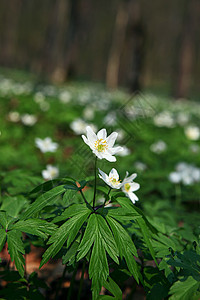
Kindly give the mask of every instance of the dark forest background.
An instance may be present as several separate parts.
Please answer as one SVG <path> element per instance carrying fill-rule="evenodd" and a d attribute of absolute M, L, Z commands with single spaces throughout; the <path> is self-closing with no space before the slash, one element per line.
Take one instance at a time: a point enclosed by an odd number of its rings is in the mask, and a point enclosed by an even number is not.
<path fill-rule="evenodd" d="M 108 88 L 116 88 L 120 86 L 125 86 L 131 91 L 141 90 L 146 87 L 161 86 L 167 87 L 169 93 L 177 98 L 189 97 L 193 91 L 199 92 L 200 64 L 200 0 L 108 0 L 20 0 L 0 0 L 0 67 L 17 68 L 36 73 L 41 80 L 47 79 L 55 83 L 62 83 L 69 80 L 91 80 L 105 83 Z"/>

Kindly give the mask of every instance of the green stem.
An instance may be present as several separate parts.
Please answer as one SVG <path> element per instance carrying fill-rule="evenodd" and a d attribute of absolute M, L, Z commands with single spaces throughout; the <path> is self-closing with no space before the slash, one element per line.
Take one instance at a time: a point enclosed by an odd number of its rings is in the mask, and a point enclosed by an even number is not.
<path fill-rule="evenodd" d="M 86 261 L 84 260 L 82 268 L 82 272 L 81 276 L 79 289 L 78 293 L 78 297 L 77 300 L 80 300 L 81 296 L 82 288 L 83 287 L 84 275 L 86 265 Z"/>
<path fill-rule="evenodd" d="M 96 170 L 97 162 L 97 157 L 95 157 L 95 167 L 94 165 L 95 171 L 95 181 L 94 190 L 93 205 L 93 210 L 95 206 L 96 189 L 96 186 L 97 176 L 96 172 L 97 174 Z"/>
<path fill-rule="evenodd" d="M 109 190 L 106 198 L 108 198 L 112 188 L 110 187 L 109 186 Z M 104 205 L 105 207 L 105 204 L 107 200 L 108 199 L 105 199 L 103 207 Z"/>
<path fill-rule="evenodd" d="M 90 205 L 89 204 L 84 195 L 82 191 L 83 190 L 80 190 L 81 196 L 82 194 L 83 199 L 86 204 L 86 205 Z"/>
<path fill-rule="evenodd" d="M 70 300 L 71 298 L 72 293 L 74 285 L 76 273 L 77 273 L 78 265 L 77 265 L 73 273 L 70 286 L 67 297 L 67 300 Z"/>

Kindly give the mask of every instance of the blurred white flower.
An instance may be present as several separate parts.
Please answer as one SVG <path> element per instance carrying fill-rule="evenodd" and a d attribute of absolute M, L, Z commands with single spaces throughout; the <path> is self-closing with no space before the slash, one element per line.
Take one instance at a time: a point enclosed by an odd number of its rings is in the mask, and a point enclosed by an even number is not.
<path fill-rule="evenodd" d="M 112 125 L 110 126 L 116 125 L 116 117 L 117 119 L 116 114 L 115 112 L 111 112 L 109 113 L 104 117 L 103 122 L 107 125 Z"/>
<path fill-rule="evenodd" d="M 200 181 L 200 169 L 195 166 L 184 162 L 181 162 L 176 165 L 175 172 L 171 172 L 169 175 L 169 180 L 173 183 L 177 183 L 181 182 L 185 185 L 191 185 L 195 183 Z"/>
<path fill-rule="evenodd" d="M 123 150 L 117 153 L 117 155 L 123 157 L 129 155 L 131 153 L 130 149 L 125 146 L 123 146 Z M 118 146 L 120 145 L 115 145 Z"/>
<path fill-rule="evenodd" d="M 137 183 L 132 181 L 137 177 L 137 174 L 135 173 L 130 176 L 128 176 L 129 174 L 130 173 L 126 172 L 126 175 L 121 185 L 122 186 L 122 190 L 125 194 L 128 198 L 129 197 L 133 204 L 140 199 L 135 195 L 134 191 L 137 191 L 140 187 L 141 186 Z"/>
<path fill-rule="evenodd" d="M 59 169 L 56 167 L 51 165 L 47 165 L 45 170 L 42 171 L 42 175 L 45 180 L 51 180 L 57 177 L 58 177 L 59 173 Z"/>
<path fill-rule="evenodd" d="M 107 137 L 107 133 L 106 129 L 101 129 L 96 135 L 90 126 L 86 126 L 87 135 L 87 139 L 83 134 L 82 137 L 83 139 L 86 144 L 90 147 L 92 151 L 99 159 L 103 159 L 104 158 L 111 162 L 117 161 L 115 160 L 117 159 L 113 156 L 124 148 L 121 147 L 113 147 L 118 134 L 116 133 L 118 132 L 114 132 Z"/>
<path fill-rule="evenodd" d="M 146 163 L 145 165 L 143 162 L 137 161 L 136 163 L 135 161 L 134 168 L 135 168 L 139 171 L 143 171 L 147 169 Z"/>
<path fill-rule="evenodd" d="M 34 97 L 33 97 L 35 102 L 39 104 L 44 102 L 45 100 L 45 96 L 42 92 L 39 92 L 35 93 Z"/>
<path fill-rule="evenodd" d="M 77 119 L 75 119 L 70 125 L 71 129 L 73 130 L 75 134 L 79 135 L 85 133 L 86 133 L 86 127 L 89 126 L 91 127 L 93 131 L 97 131 L 97 127 L 93 124 L 90 124 L 90 125 L 83 120 L 79 118 Z"/>
<path fill-rule="evenodd" d="M 83 117 L 87 120 L 92 120 L 94 117 L 94 112 L 95 112 L 93 107 L 89 106 L 87 106 L 83 111 Z"/>
<path fill-rule="evenodd" d="M 100 172 L 99 176 L 104 182 L 112 188 L 117 189 L 119 189 L 120 188 L 122 184 L 119 179 L 119 175 L 116 169 L 113 168 L 110 172 L 109 175 L 108 175 L 99 169 L 99 174 Z"/>
<path fill-rule="evenodd" d="M 185 128 L 185 134 L 188 139 L 193 140 L 198 140 L 200 137 L 200 131 L 199 127 L 195 126 L 187 126 L 189 127 Z"/>
<path fill-rule="evenodd" d="M 188 114 L 185 112 L 180 112 L 177 114 L 176 121 L 180 126 L 182 126 L 186 125 L 189 121 L 189 119 L 190 119 Z"/>
<path fill-rule="evenodd" d="M 44 140 L 39 138 L 36 138 L 35 141 L 36 147 L 38 147 L 42 153 L 51 152 L 55 152 L 57 150 L 58 146 L 58 144 L 51 141 L 53 140 L 49 137 L 46 137 Z"/>
<path fill-rule="evenodd" d="M 150 146 L 150 150 L 155 153 L 159 154 L 165 151 L 167 147 L 166 143 L 164 141 L 160 140 L 158 141 L 155 143 L 154 143 Z"/>
<path fill-rule="evenodd" d="M 24 125 L 29 126 L 33 126 L 37 121 L 37 117 L 34 115 L 28 114 L 24 114 L 21 116 L 21 120 Z"/>
<path fill-rule="evenodd" d="M 125 136 L 125 132 L 121 129 L 119 129 L 115 131 L 119 134 L 118 135 L 117 140 L 120 141 L 122 141 L 123 140 Z"/>
<path fill-rule="evenodd" d="M 164 111 L 160 113 L 154 117 L 154 124 L 159 127 L 165 127 L 172 128 L 176 125 L 175 124 L 173 117 L 171 113 L 167 111 Z"/>
<path fill-rule="evenodd" d="M 191 144 L 189 147 L 189 149 L 192 153 L 196 153 L 200 152 L 200 146 L 196 144 Z"/>
<path fill-rule="evenodd" d="M 9 121 L 14 122 L 18 122 L 20 120 L 20 116 L 18 112 L 14 111 L 10 112 L 9 111 L 8 117 Z"/>
<path fill-rule="evenodd" d="M 71 93 L 69 91 L 65 90 L 61 92 L 58 97 L 59 97 L 60 102 L 65 103 L 63 104 L 68 103 L 69 103 L 71 99 Z"/>

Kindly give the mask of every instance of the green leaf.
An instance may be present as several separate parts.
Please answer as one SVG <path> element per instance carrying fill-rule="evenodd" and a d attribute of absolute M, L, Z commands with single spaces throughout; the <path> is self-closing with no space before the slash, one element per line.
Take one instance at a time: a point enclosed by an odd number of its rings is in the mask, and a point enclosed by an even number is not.
<path fill-rule="evenodd" d="M 116 199 L 119 204 L 123 207 L 126 207 L 129 211 L 134 213 L 135 214 L 139 216 L 143 216 L 142 217 L 148 227 L 152 232 L 152 233 L 156 233 L 159 231 L 153 226 L 152 226 L 145 216 L 143 212 L 137 207 L 134 205 L 129 201 L 126 200 L 128 200 L 127 197 L 120 197 Z"/>
<path fill-rule="evenodd" d="M 83 214 L 89 211 L 87 210 L 91 208 L 89 207 L 84 204 L 73 204 L 71 205 L 64 210 L 61 215 L 56 217 L 57 218 L 54 218 L 53 222 L 56 223 L 67 219 L 74 216 L 79 215 L 80 215 L 81 212 Z M 92 212 L 91 209 L 90 212 Z"/>
<path fill-rule="evenodd" d="M 191 277 L 189 277 L 184 281 L 178 281 L 174 283 L 170 289 L 170 290 L 169 294 L 171 295 L 169 299 L 172 300 L 198 300 L 200 296 L 200 292 L 197 291 L 200 285 L 200 283 Z"/>
<path fill-rule="evenodd" d="M 37 198 L 35 202 L 33 202 L 30 206 L 25 212 L 22 218 L 25 219 L 29 218 L 36 213 L 40 211 L 46 206 L 51 205 L 55 202 L 55 198 L 65 192 L 65 189 L 63 185 L 59 186 L 58 186 L 51 190 L 43 194 Z"/>
<path fill-rule="evenodd" d="M 72 243 L 81 227 L 91 212 L 89 209 L 85 210 L 84 208 L 82 212 L 79 209 L 79 214 L 76 214 L 67 221 L 58 229 L 56 231 L 51 237 L 48 242 L 48 244 L 52 244 L 46 251 L 43 256 L 40 266 L 41 267 L 52 257 L 53 257 L 59 252 L 63 245 L 66 241 L 67 239 L 67 247 L 69 247 L 71 243 Z"/>
<path fill-rule="evenodd" d="M 13 229 L 30 234 L 38 236 L 45 239 L 47 238 L 49 234 L 53 234 L 55 231 L 57 227 L 56 225 L 51 223 L 44 220 L 34 219 L 29 219 L 27 220 L 21 220 L 16 223 L 12 226 Z"/>
<path fill-rule="evenodd" d="M 10 196 L 8 196 L 3 198 L 3 202 L 1 208 L 1 210 L 7 211 L 5 212 L 12 217 L 17 217 L 22 209 L 24 209 L 24 208 L 27 203 L 27 201 L 25 197 L 21 195 L 20 195 L 12 197 Z"/>
<path fill-rule="evenodd" d="M 90 217 L 82 240 L 78 249 L 79 253 L 76 260 L 79 260 L 86 255 L 92 246 L 93 245 L 89 266 L 89 276 L 92 281 L 92 286 L 93 296 L 95 300 L 97 298 L 103 284 L 106 281 L 109 274 L 108 261 L 107 262 L 106 251 L 112 259 L 118 264 L 118 259 L 119 251 L 112 233 L 105 219 L 99 214 L 92 213 Z"/>
<path fill-rule="evenodd" d="M 5 243 L 6 239 L 6 233 L 4 229 L 0 229 L 0 253 Z"/>
<path fill-rule="evenodd" d="M 145 242 L 147 246 L 148 247 L 152 257 L 154 260 L 158 268 L 158 264 L 155 256 L 155 252 L 152 246 L 151 241 L 151 236 L 146 224 L 144 220 L 141 218 L 139 219 L 138 217 L 137 221 L 138 225 L 139 225 L 142 232 L 142 235 Z"/>
<path fill-rule="evenodd" d="M 6 231 L 7 228 L 7 221 L 6 212 L 0 211 L 0 223 Z"/>
<path fill-rule="evenodd" d="M 115 240 L 119 250 L 120 257 L 122 258 L 124 257 L 126 261 L 129 270 L 139 284 L 139 276 L 140 276 L 137 264 L 135 260 L 134 256 L 138 257 L 137 252 L 137 250 L 132 240 L 129 235 L 119 222 L 118 222 L 113 218 L 111 216 L 107 216 L 106 219 L 108 222 L 114 235 Z"/>
<path fill-rule="evenodd" d="M 118 285 L 117 285 L 111 277 L 108 277 L 108 280 L 105 282 L 103 286 L 110 292 L 113 294 L 114 298 L 114 299 L 119 300 L 123 299 L 122 298 L 122 292 Z M 105 299 L 104 297 L 103 299 Z M 113 297 L 112 298 L 113 300 Z"/>
<path fill-rule="evenodd" d="M 62 257 L 62 262 L 63 264 L 72 265 L 75 261 L 75 257 L 76 259 L 77 252 L 79 245 L 80 244 L 76 241 L 75 240 L 67 250 L 66 254 Z"/>
<path fill-rule="evenodd" d="M 24 268 L 25 260 L 23 256 L 24 253 L 25 255 L 25 252 L 22 240 L 22 236 L 21 232 L 15 231 L 17 230 L 7 231 L 7 238 L 8 248 L 11 259 L 11 261 L 15 261 L 15 263 L 16 267 L 19 272 L 20 276 L 23 277 L 24 275 Z"/>

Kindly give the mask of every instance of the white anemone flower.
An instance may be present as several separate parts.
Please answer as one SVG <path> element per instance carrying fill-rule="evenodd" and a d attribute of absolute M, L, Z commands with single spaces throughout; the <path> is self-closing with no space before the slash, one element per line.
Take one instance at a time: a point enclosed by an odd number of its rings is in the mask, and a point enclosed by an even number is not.
<path fill-rule="evenodd" d="M 137 191 L 140 187 L 141 186 L 137 183 L 132 181 L 137 177 L 137 174 L 135 173 L 130 176 L 128 176 L 129 174 L 130 173 L 126 172 L 126 175 L 121 185 L 122 186 L 122 190 L 125 194 L 128 198 L 129 197 L 133 204 L 135 204 L 135 202 L 139 200 L 137 196 L 135 195 L 134 191 Z"/>
<path fill-rule="evenodd" d="M 45 180 L 51 180 L 57 177 L 58 177 L 59 173 L 59 169 L 56 167 L 51 165 L 47 165 L 45 170 L 42 171 L 42 175 Z"/>
<path fill-rule="evenodd" d="M 83 134 L 82 137 L 83 139 L 86 144 L 90 147 L 92 151 L 99 159 L 103 159 L 104 158 L 111 162 L 115 162 L 117 160 L 116 159 L 113 155 L 123 150 L 123 148 L 119 146 L 114 148 L 113 146 L 117 137 L 118 133 L 116 132 L 111 133 L 107 138 L 107 134 L 106 129 L 101 129 L 96 135 L 90 126 L 87 126 L 86 129 L 87 135 L 87 139 Z"/>
<path fill-rule="evenodd" d="M 122 184 L 119 179 L 119 175 L 116 169 L 112 168 L 112 169 L 109 174 L 110 175 L 108 175 L 99 169 L 99 174 L 100 172 L 99 176 L 104 182 L 112 188 L 117 189 L 119 189 L 120 188 Z"/>
<path fill-rule="evenodd" d="M 189 127 L 185 128 L 185 134 L 188 139 L 193 140 L 198 140 L 200 137 L 200 131 L 199 127 L 195 126 L 187 126 Z"/>
<path fill-rule="evenodd" d="M 57 150 L 58 146 L 58 144 L 53 142 L 51 138 L 49 137 L 47 137 L 43 140 L 39 138 L 36 138 L 35 141 L 36 147 L 38 147 L 42 153 L 51 152 L 55 152 Z"/>
<path fill-rule="evenodd" d="M 21 120 L 24 125 L 29 126 L 33 126 L 37 121 L 37 117 L 34 115 L 28 114 L 24 114 L 21 116 Z"/>

